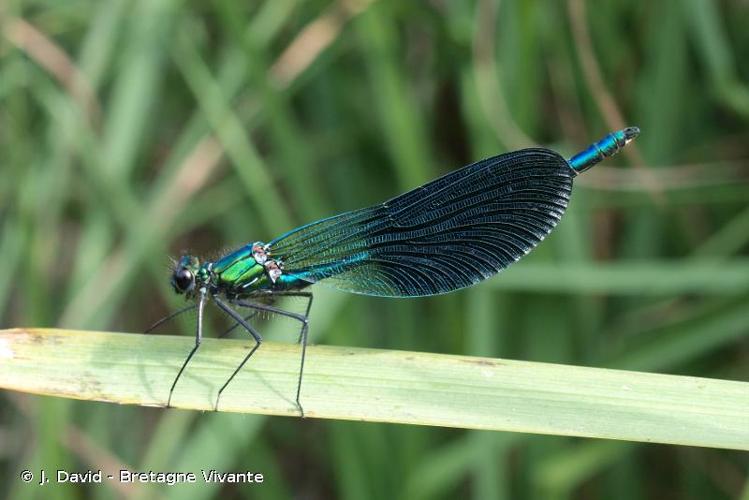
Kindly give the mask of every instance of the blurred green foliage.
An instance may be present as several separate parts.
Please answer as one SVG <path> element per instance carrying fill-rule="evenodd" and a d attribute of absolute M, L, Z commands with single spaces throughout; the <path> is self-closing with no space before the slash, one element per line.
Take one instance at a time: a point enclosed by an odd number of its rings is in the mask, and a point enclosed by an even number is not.
<path fill-rule="evenodd" d="M 383 200 L 475 159 L 535 143 L 547 144 L 569 155 L 626 121 L 644 130 L 633 151 L 579 177 L 568 214 L 550 238 L 507 274 L 467 291 L 423 300 L 391 300 L 321 292 L 311 314 L 313 342 L 494 356 L 749 380 L 749 301 L 746 251 L 749 238 L 749 29 L 749 10 L 743 2 L 698 0 L 563 2 L 520 0 L 464 2 L 326 1 L 211 2 L 10 0 L 0 7 L 0 312 L 3 326 L 61 326 L 139 331 L 179 304 L 167 285 L 168 257 L 187 249 L 208 255 L 251 240 L 266 240 L 303 222 Z M 551 437 L 370 424 L 166 411 L 3 394 L 0 398 L 0 495 L 12 498 L 109 498 L 114 491 L 132 497 L 393 498 L 749 498 L 746 455 L 732 452 Z M 111 467 L 166 471 L 251 469 L 267 476 L 262 487 L 163 487 L 35 488 L 17 480 L 20 469 L 75 470 Z M 276 338 L 294 340 L 290 328 L 272 324 Z M 190 335 L 190 320 L 178 326 Z"/>

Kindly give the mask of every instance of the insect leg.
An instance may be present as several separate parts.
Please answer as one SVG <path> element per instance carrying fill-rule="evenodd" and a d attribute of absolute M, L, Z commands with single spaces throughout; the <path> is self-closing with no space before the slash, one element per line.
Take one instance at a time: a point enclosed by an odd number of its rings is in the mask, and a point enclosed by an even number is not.
<path fill-rule="evenodd" d="M 195 345 L 188 355 L 174 380 L 170 390 L 167 405 L 168 409 L 171 405 L 171 401 L 173 393 L 177 383 L 186 367 L 189 362 L 199 347 L 202 340 L 203 315 L 206 298 L 206 291 L 204 288 L 200 290 L 200 297 L 197 306 L 198 310 L 197 327 L 196 332 Z"/>
<path fill-rule="evenodd" d="M 214 295 L 214 300 L 219 307 L 230 316 L 239 324 L 252 335 L 256 343 L 255 345 L 245 357 L 229 378 L 219 390 L 217 394 L 214 410 L 218 410 L 218 405 L 221 394 L 241 369 L 262 343 L 262 337 L 251 325 L 244 320 L 244 318 L 226 304 L 220 299 Z"/>
<path fill-rule="evenodd" d="M 307 299 L 307 303 L 303 317 L 308 319 L 313 299 L 313 295 L 311 292 L 289 291 L 282 291 L 278 292 L 272 292 L 272 297 L 303 297 Z M 299 320 L 301 323 L 303 329 L 304 321 L 300 320 L 298 314 L 294 316 L 294 313 L 279 309 L 274 309 L 272 312 Z M 255 303 L 249 303 L 237 300 L 231 302 L 242 307 L 257 309 L 262 309 L 254 307 Z M 302 329 L 300 329 L 300 334 L 297 343 L 302 343 Z M 267 311 L 269 309 L 263 309 Z"/>
<path fill-rule="evenodd" d="M 153 324 L 146 330 L 142 333 L 146 334 L 149 333 L 157 328 L 161 325 L 182 314 L 183 313 L 195 308 L 199 305 L 193 303 L 174 312 L 160 319 Z"/>
<path fill-rule="evenodd" d="M 270 312 L 294 319 L 301 322 L 300 341 L 302 345 L 302 351 L 295 403 L 300 411 L 300 417 L 304 417 L 304 411 L 300 401 L 301 386 L 303 378 L 304 365 L 306 356 L 306 351 L 309 321 L 308 316 L 312 300 L 312 294 L 307 292 L 292 292 L 288 293 L 278 293 L 273 295 L 300 296 L 304 296 L 309 298 L 306 311 L 304 315 L 291 312 L 272 306 L 264 304 L 247 302 L 236 300 L 231 303 L 241 307 L 251 308 L 260 311 L 265 311 Z"/>
<path fill-rule="evenodd" d="M 305 318 L 309 318 L 309 314 L 310 312 L 313 299 L 313 294 L 310 292 L 299 292 L 292 291 L 288 292 L 277 292 L 273 295 L 283 296 L 302 297 L 307 298 L 307 303 L 304 315 Z M 302 343 L 302 336 L 304 327 L 304 323 L 302 323 L 302 327 L 300 330 L 300 334 L 297 343 Z"/>
<path fill-rule="evenodd" d="M 230 334 L 231 332 L 241 325 L 239 322 L 235 322 L 233 326 L 230 327 L 218 336 L 217 338 L 223 338 Z M 259 311 L 254 311 L 254 312 L 244 317 L 245 322 L 249 321 L 250 320 L 258 314 L 259 314 Z"/>
<path fill-rule="evenodd" d="M 311 306 L 312 300 L 312 293 L 308 292 L 275 292 L 271 295 L 276 296 L 295 296 L 304 297 L 308 299 L 306 309 L 305 316 L 308 317 Z M 217 337 L 219 338 L 224 338 L 235 329 L 240 326 L 240 323 L 236 323 Z M 249 315 L 244 317 L 245 321 L 248 321 L 261 312 L 257 310 Z M 297 342 L 300 343 L 302 339 L 301 334 L 301 328 L 299 338 Z"/>

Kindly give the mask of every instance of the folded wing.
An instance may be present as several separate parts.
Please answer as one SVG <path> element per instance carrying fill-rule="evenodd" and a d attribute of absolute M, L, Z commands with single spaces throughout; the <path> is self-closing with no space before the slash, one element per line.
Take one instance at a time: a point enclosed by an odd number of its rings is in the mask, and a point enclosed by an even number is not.
<path fill-rule="evenodd" d="M 532 250 L 556 225 L 566 209 L 571 191 L 573 172 L 564 158 L 549 149 L 533 148 L 496 156 L 471 164 L 379 205 L 342 214 L 300 227 L 270 242 L 269 249 L 274 258 L 282 260 L 285 273 L 310 282 L 320 281 L 346 291 L 363 294 L 394 297 L 434 295 L 470 286 L 499 272 Z"/>

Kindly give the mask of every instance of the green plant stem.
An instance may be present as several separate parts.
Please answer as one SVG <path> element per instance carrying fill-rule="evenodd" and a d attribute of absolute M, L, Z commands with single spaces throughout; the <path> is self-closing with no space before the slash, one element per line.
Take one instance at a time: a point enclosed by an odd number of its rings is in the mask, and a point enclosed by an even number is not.
<path fill-rule="evenodd" d="M 749 383 L 732 381 L 475 357 L 325 346 L 309 346 L 301 401 L 308 417 L 386 422 L 604 438 L 749 450 Z M 172 381 L 193 343 L 191 338 L 52 329 L 13 329 L 0 331 L 0 387 L 36 394 L 149 406 L 164 406 Z M 223 394 L 219 411 L 297 416 L 294 400 L 301 349 L 297 345 L 266 342 Z M 216 392 L 251 346 L 251 341 L 205 339 L 174 392 L 173 407 L 212 411 Z"/>

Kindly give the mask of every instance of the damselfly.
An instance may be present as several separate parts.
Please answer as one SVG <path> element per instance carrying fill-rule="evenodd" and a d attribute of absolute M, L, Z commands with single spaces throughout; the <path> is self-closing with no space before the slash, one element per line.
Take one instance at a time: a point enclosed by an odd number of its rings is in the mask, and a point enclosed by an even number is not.
<path fill-rule="evenodd" d="M 501 271 L 531 251 L 558 223 L 567 207 L 574 177 L 606 158 L 614 155 L 639 134 L 639 128 L 631 127 L 610 134 L 568 160 L 548 148 L 531 148 L 491 157 L 464 167 L 381 204 L 319 220 L 290 231 L 267 243 L 256 241 L 212 261 L 202 261 L 191 255 L 183 255 L 174 267 L 171 283 L 176 293 L 185 295 L 193 303 L 165 319 L 197 307 L 197 327 L 194 345 L 174 379 L 167 403 L 169 407 L 177 382 L 202 341 L 204 307 L 210 300 L 251 335 L 255 344 L 216 394 L 216 410 L 222 393 L 262 343 L 262 336 L 248 320 L 260 311 L 294 318 L 300 325 L 301 357 L 295 403 L 304 417 L 300 397 L 307 341 L 308 317 L 313 295 L 305 289 L 320 280 L 347 292 L 388 297 L 412 297 L 442 294 L 473 285 Z M 273 299 L 284 296 L 300 296 L 307 299 L 305 314 L 293 313 L 272 305 Z M 239 310 L 254 311 L 248 315 L 240 314 Z"/>

